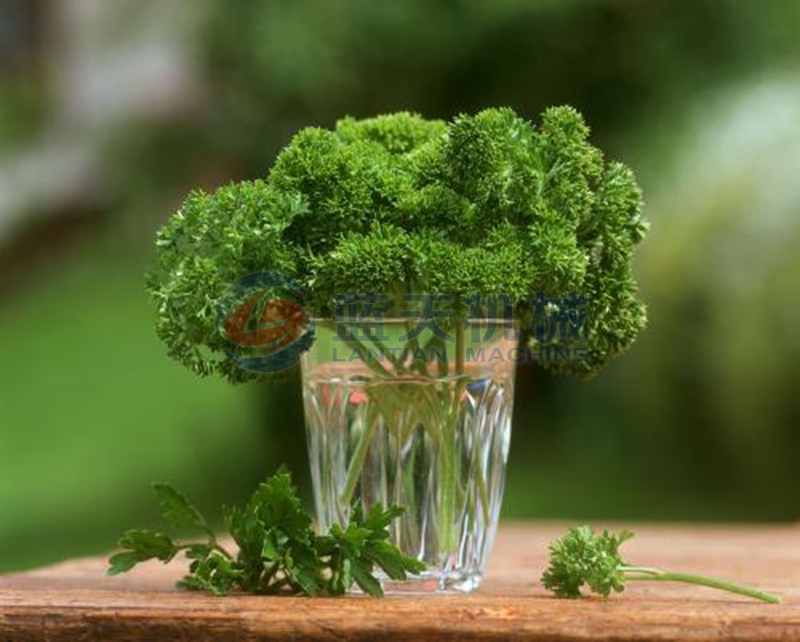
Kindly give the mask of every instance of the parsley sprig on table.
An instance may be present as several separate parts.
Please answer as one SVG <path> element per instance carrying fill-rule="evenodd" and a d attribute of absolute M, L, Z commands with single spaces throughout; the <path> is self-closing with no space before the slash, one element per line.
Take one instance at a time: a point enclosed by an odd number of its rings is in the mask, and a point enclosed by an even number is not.
<path fill-rule="evenodd" d="M 598 535 L 588 526 L 572 527 L 565 536 L 552 542 L 550 546 L 550 564 L 542 576 L 542 584 L 561 598 L 581 598 L 581 589 L 585 584 L 592 591 L 606 598 L 613 592 L 623 592 L 625 582 L 635 580 L 677 582 L 689 583 L 726 591 L 770 603 L 780 603 L 779 596 L 726 581 L 699 575 L 666 571 L 658 568 L 635 566 L 628 564 L 620 554 L 619 547 L 634 535 L 629 531 L 622 531 L 617 534 L 605 531 Z"/>
<path fill-rule="evenodd" d="M 374 570 L 379 567 L 390 579 L 403 581 L 409 574 L 417 574 L 426 568 L 421 562 L 403 555 L 389 540 L 389 526 L 404 510 L 399 507 L 374 506 L 365 515 L 359 506 L 354 508 L 347 528 L 335 525 L 322 537 L 313 532 L 311 518 L 303 509 L 288 472 L 282 469 L 259 486 L 244 506 L 229 510 L 226 519 L 231 536 L 239 548 L 235 555 L 220 544 L 207 521 L 186 497 L 167 484 L 155 483 L 154 489 L 166 520 L 175 528 L 199 530 L 205 537 L 204 541 L 190 542 L 178 541 L 163 533 L 147 530 L 129 530 L 119 541 L 120 551 L 109 558 L 108 575 L 116 575 L 130 570 L 138 563 L 154 558 L 167 564 L 182 551 L 190 561 L 189 572 L 179 583 L 180 587 L 192 590 L 205 590 L 221 596 L 235 589 L 258 594 L 342 595 L 356 583 L 368 595 L 381 596 L 383 592 Z"/>

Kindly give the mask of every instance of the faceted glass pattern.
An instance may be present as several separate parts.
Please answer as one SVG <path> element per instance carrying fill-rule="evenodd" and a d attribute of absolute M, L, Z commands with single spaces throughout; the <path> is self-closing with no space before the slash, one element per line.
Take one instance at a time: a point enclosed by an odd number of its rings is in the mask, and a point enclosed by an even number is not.
<path fill-rule="evenodd" d="M 405 512 L 392 526 L 392 541 L 406 554 L 425 562 L 427 572 L 404 583 L 384 582 L 385 590 L 470 591 L 477 587 L 483 577 L 496 530 L 501 505 L 511 432 L 514 364 L 510 359 L 461 363 L 458 375 L 437 363 L 425 368 L 395 367 L 387 362 L 334 361 L 324 333 L 303 358 L 303 391 L 310 464 L 319 530 L 326 531 L 332 523 L 346 524 L 354 501 L 367 510 L 376 503 L 404 506 Z M 504 355 L 517 344 L 501 335 L 486 348 L 487 355 L 498 345 Z"/>

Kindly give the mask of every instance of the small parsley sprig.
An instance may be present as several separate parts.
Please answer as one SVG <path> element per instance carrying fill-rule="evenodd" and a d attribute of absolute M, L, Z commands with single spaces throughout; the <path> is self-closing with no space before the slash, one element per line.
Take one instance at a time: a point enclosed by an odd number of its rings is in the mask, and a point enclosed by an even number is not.
<path fill-rule="evenodd" d="M 550 564 L 541 577 L 543 585 L 561 598 L 581 598 L 581 589 L 585 584 L 592 591 L 606 598 L 613 592 L 623 592 L 625 582 L 634 580 L 690 583 L 730 592 L 770 603 L 780 603 L 780 597 L 776 595 L 722 580 L 693 574 L 671 572 L 656 568 L 628 565 L 619 552 L 619 546 L 634 536 L 632 532 L 624 530 L 617 534 L 605 530 L 599 536 L 588 526 L 572 527 L 565 536 L 552 542 L 550 546 Z"/>
<path fill-rule="evenodd" d="M 129 530 L 117 542 L 123 550 L 109 557 L 108 575 L 125 573 L 141 562 L 152 559 L 168 563 L 182 552 L 190 560 L 189 573 L 177 584 L 184 589 L 209 591 L 216 595 L 224 595 L 236 590 L 259 594 L 342 595 L 356 584 L 367 594 L 378 597 L 383 595 L 382 587 L 374 572 L 379 567 L 391 579 L 401 581 L 424 570 L 424 564 L 415 559 L 404 556 L 389 540 L 389 525 L 404 512 L 401 507 L 374 505 L 366 515 L 359 507 L 354 507 L 348 527 L 333 525 L 327 534 L 318 537 L 313 530 L 311 517 L 303 509 L 288 471 L 282 469 L 258 487 L 244 506 L 229 510 L 226 519 L 229 531 L 239 550 L 234 555 L 221 545 L 206 520 L 187 498 L 168 484 L 156 483 L 154 489 L 166 520 L 174 527 L 199 531 L 204 534 L 206 540 L 197 542 L 180 542 L 163 533 L 149 530 Z"/>

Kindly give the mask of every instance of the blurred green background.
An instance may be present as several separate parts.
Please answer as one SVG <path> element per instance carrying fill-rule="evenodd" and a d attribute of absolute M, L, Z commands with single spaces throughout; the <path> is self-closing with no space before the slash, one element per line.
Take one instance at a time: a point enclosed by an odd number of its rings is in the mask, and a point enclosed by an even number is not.
<path fill-rule="evenodd" d="M 486 106 L 509 105 L 532 119 L 548 105 L 570 103 L 585 113 L 598 146 L 634 167 L 644 188 L 652 230 L 637 260 L 642 292 L 650 307 L 650 326 L 632 351 L 588 384 L 554 377 L 528 366 L 521 367 L 505 509 L 506 517 L 587 519 L 792 520 L 800 517 L 796 458 L 800 448 L 800 334 L 794 328 L 800 312 L 800 94 L 800 4 L 794 0 L 541 0 L 421 0 L 378 3 L 365 0 L 1 0 L 0 25 L 0 571 L 108 549 L 123 528 L 154 523 L 156 514 L 148 483 L 155 478 L 173 481 L 213 514 L 220 503 L 237 501 L 261 478 L 285 460 L 309 492 L 298 381 L 237 389 L 218 381 L 197 379 L 167 359 L 152 330 L 153 315 L 143 289 L 143 274 L 151 261 L 153 233 L 191 188 L 264 175 L 276 153 L 299 127 L 400 109 L 446 118 Z"/>

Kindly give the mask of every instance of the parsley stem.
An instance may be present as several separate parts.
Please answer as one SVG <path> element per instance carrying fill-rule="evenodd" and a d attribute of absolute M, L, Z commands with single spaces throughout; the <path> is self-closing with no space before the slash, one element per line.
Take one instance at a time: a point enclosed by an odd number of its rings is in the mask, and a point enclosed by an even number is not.
<path fill-rule="evenodd" d="M 464 324 L 462 321 L 460 315 L 456 319 L 455 329 L 456 333 L 456 343 L 455 347 L 456 355 L 456 375 L 460 377 L 464 372 L 464 352 L 465 348 L 464 341 Z"/>
<path fill-rule="evenodd" d="M 209 541 L 208 546 L 210 549 L 215 550 L 219 552 L 229 559 L 234 559 L 234 556 L 221 545 L 212 537 Z M 175 546 L 175 550 L 179 551 L 183 550 L 187 550 L 193 548 L 199 544 L 192 542 L 191 543 L 181 544 Z"/>
<path fill-rule="evenodd" d="M 350 505 L 355 489 L 359 482 L 368 450 L 371 443 L 377 420 L 369 416 L 370 412 L 371 404 L 367 408 L 366 415 L 362 423 L 362 431 L 349 465 L 345 482 L 345 485 L 340 498 L 341 504 L 346 507 Z"/>
<path fill-rule="evenodd" d="M 223 554 L 225 556 L 230 559 L 234 559 L 234 557 L 231 553 L 215 540 L 214 540 L 212 548 Z"/>
<path fill-rule="evenodd" d="M 623 566 L 621 568 L 626 580 L 680 582 L 704 586 L 737 594 L 774 604 L 780 603 L 781 599 L 778 595 L 743 586 L 735 583 L 700 575 L 665 571 L 659 568 Z"/>
<path fill-rule="evenodd" d="M 459 418 L 464 369 L 464 327 L 459 315 L 455 320 L 455 361 L 456 379 L 452 392 L 446 391 L 444 397 L 450 397 L 443 424 L 439 427 L 440 441 L 439 445 L 440 491 L 440 534 L 443 548 L 449 556 L 456 545 L 454 528 L 456 491 L 458 477 L 456 469 L 457 463 L 457 423 Z"/>
<path fill-rule="evenodd" d="M 482 507 L 482 512 L 484 523 L 484 527 L 488 527 L 490 520 L 488 493 L 484 477 L 482 465 L 477 446 L 473 455 L 473 460 L 475 468 L 475 474 L 478 491 Z"/>

